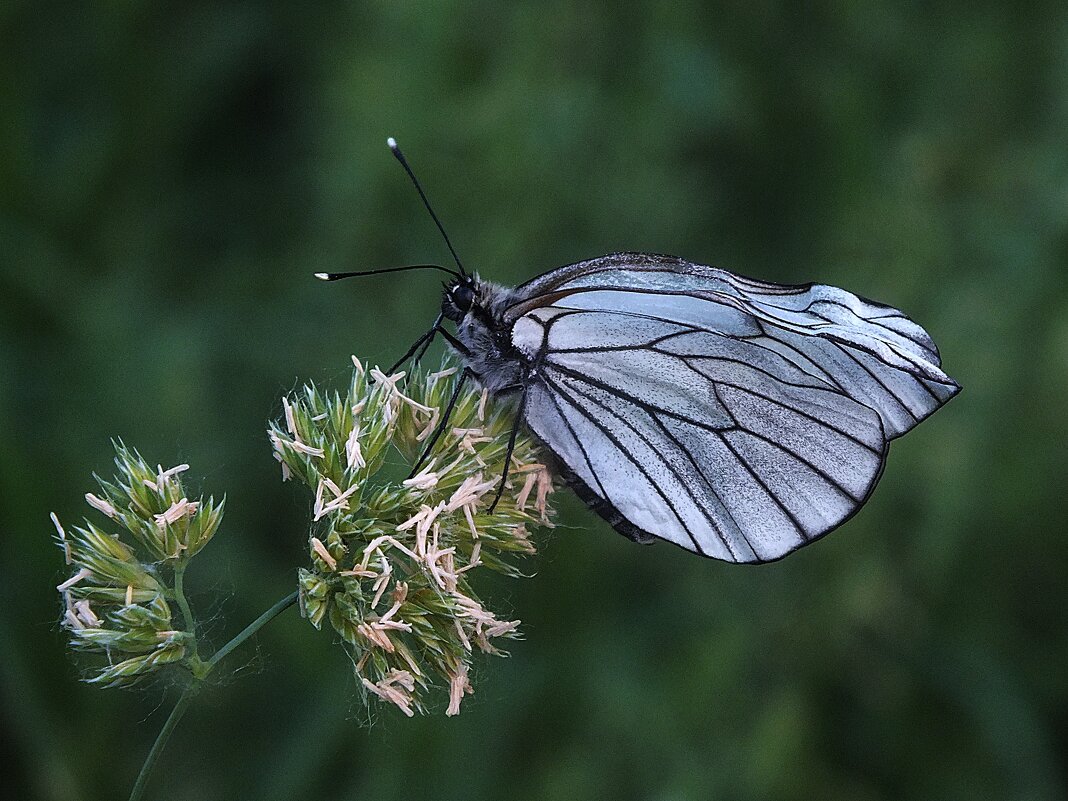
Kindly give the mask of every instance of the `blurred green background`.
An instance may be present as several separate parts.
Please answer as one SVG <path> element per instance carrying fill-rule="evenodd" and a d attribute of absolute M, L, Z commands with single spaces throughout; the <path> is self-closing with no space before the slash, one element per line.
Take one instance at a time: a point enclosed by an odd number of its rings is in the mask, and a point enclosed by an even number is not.
<path fill-rule="evenodd" d="M 512 284 L 560 264 L 620 249 L 668 252 L 774 281 L 829 281 L 903 309 L 931 331 L 964 393 L 894 448 L 880 490 L 840 532 L 780 563 L 748 570 L 625 541 L 569 497 L 560 528 L 543 541 L 535 578 L 487 589 L 526 624 L 510 659 L 483 664 L 462 716 L 408 720 L 388 709 L 366 728 L 343 651 L 290 612 L 235 661 L 236 677 L 199 697 L 161 762 L 149 796 L 170 799 L 900 799 L 1040 799 L 1065 797 L 1068 741 L 1068 431 L 1068 14 L 1062 2 L 635 2 L 620 4 L 447 2 L 4 4 L 0 14 L 0 697 L 0 796 L 63 800 L 124 798 L 173 698 L 173 690 L 103 691 L 83 685 L 64 648 L 53 586 L 64 577 L 47 512 L 76 521 L 93 472 L 110 470 L 110 436 L 122 436 L 154 462 L 188 462 L 205 491 L 229 496 L 227 525 L 188 579 L 217 645 L 290 588 L 306 554 L 307 497 L 279 480 L 263 431 L 282 393 L 302 380 L 341 381 L 353 352 L 386 365 L 427 325 L 438 308 L 438 278 L 418 273 L 326 286 L 311 272 L 439 261 L 449 256 L 383 140 L 393 134 L 405 148 L 468 266 Z"/>

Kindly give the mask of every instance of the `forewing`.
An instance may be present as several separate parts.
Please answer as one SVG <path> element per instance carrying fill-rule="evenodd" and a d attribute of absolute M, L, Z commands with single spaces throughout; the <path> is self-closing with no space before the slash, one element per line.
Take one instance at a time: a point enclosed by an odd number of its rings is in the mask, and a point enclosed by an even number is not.
<path fill-rule="evenodd" d="M 584 310 L 625 312 L 630 320 L 645 319 L 711 333 L 727 333 L 777 355 L 879 413 L 887 438 L 900 436 L 959 392 L 959 386 L 942 371 L 938 351 L 928 334 L 900 311 L 859 297 L 837 287 L 815 284 L 789 286 L 751 280 L 718 268 L 692 264 L 672 257 L 643 254 L 615 254 L 554 270 L 520 287 L 504 319 L 521 331 L 532 319 L 545 324 L 558 315 Z M 606 338 L 596 325 L 586 325 L 582 336 Z"/>

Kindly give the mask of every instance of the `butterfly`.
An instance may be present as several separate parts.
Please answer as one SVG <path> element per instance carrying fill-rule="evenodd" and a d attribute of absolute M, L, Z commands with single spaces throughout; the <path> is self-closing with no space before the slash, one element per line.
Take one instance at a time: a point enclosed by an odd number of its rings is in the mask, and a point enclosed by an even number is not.
<path fill-rule="evenodd" d="M 616 253 L 560 267 L 511 289 L 466 272 L 400 149 L 389 139 L 390 148 L 407 171 L 453 255 L 459 271 L 430 264 L 355 273 L 317 274 L 326 279 L 430 267 L 450 273 L 437 320 L 398 363 L 422 354 L 436 335 L 442 334 L 466 365 L 438 429 L 439 435 L 465 382 L 473 379 L 495 396 L 516 395 L 517 420 L 510 447 L 520 423 L 555 456 L 557 472 L 593 510 L 623 535 L 640 543 L 663 539 L 697 554 L 739 564 L 775 561 L 816 540 L 848 520 L 869 498 L 884 468 L 890 441 L 910 430 L 959 392 L 960 386 L 942 370 L 938 349 L 925 330 L 896 309 L 824 284 L 785 285 L 751 279 L 725 270 L 659 254 Z"/>

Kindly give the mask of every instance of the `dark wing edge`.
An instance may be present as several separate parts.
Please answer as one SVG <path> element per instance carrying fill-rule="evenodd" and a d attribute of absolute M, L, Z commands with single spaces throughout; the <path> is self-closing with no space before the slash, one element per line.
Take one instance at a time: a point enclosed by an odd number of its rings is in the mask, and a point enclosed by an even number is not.
<path fill-rule="evenodd" d="M 537 276 L 516 287 L 516 292 L 526 298 L 532 298 L 551 291 L 565 281 L 606 269 L 628 268 L 640 269 L 644 267 L 684 267 L 691 264 L 680 258 L 664 254 L 633 252 L 616 252 L 594 258 L 559 266 Z"/>

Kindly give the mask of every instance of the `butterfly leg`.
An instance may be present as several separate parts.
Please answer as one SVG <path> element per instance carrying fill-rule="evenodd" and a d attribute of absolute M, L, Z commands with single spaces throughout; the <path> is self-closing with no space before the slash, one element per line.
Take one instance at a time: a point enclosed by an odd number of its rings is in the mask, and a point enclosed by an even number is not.
<path fill-rule="evenodd" d="M 432 343 L 435 335 L 438 331 L 437 329 L 432 329 L 433 333 L 429 336 L 415 355 L 413 359 L 413 369 L 418 366 L 422 358 Z"/>
<path fill-rule="evenodd" d="M 471 353 L 470 349 L 460 341 L 457 337 L 447 330 L 439 326 L 436 331 L 459 353 L 465 357 L 469 357 Z M 475 375 L 472 370 L 470 374 Z"/>
<path fill-rule="evenodd" d="M 410 479 L 418 472 L 428 457 L 447 426 L 450 417 L 464 385 L 469 378 L 478 376 L 469 368 L 465 367 L 462 372 L 451 395 L 441 419 L 422 454 L 412 469 L 408 477 Z"/>
<path fill-rule="evenodd" d="M 419 360 L 433 341 L 434 337 L 440 330 L 440 326 L 444 316 L 440 313 L 431 328 L 419 337 L 416 341 L 408 350 L 390 369 L 387 373 L 392 374 L 418 351 L 418 355 L 414 358 L 417 365 Z"/>
<path fill-rule="evenodd" d="M 502 496 L 509 474 L 511 461 L 518 432 L 524 416 L 527 398 L 527 392 L 524 384 L 511 431 L 505 456 L 503 470 L 495 497 L 488 510 L 489 515 L 493 513 Z"/>
<path fill-rule="evenodd" d="M 440 334 L 447 340 L 450 345 L 462 355 L 466 356 L 470 354 L 469 349 L 453 335 L 441 326 L 442 316 L 440 314 L 432 327 L 418 338 L 403 356 L 388 371 L 391 375 L 415 354 L 413 366 L 418 364 L 420 360 L 432 343 L 435 336 Z"/>

